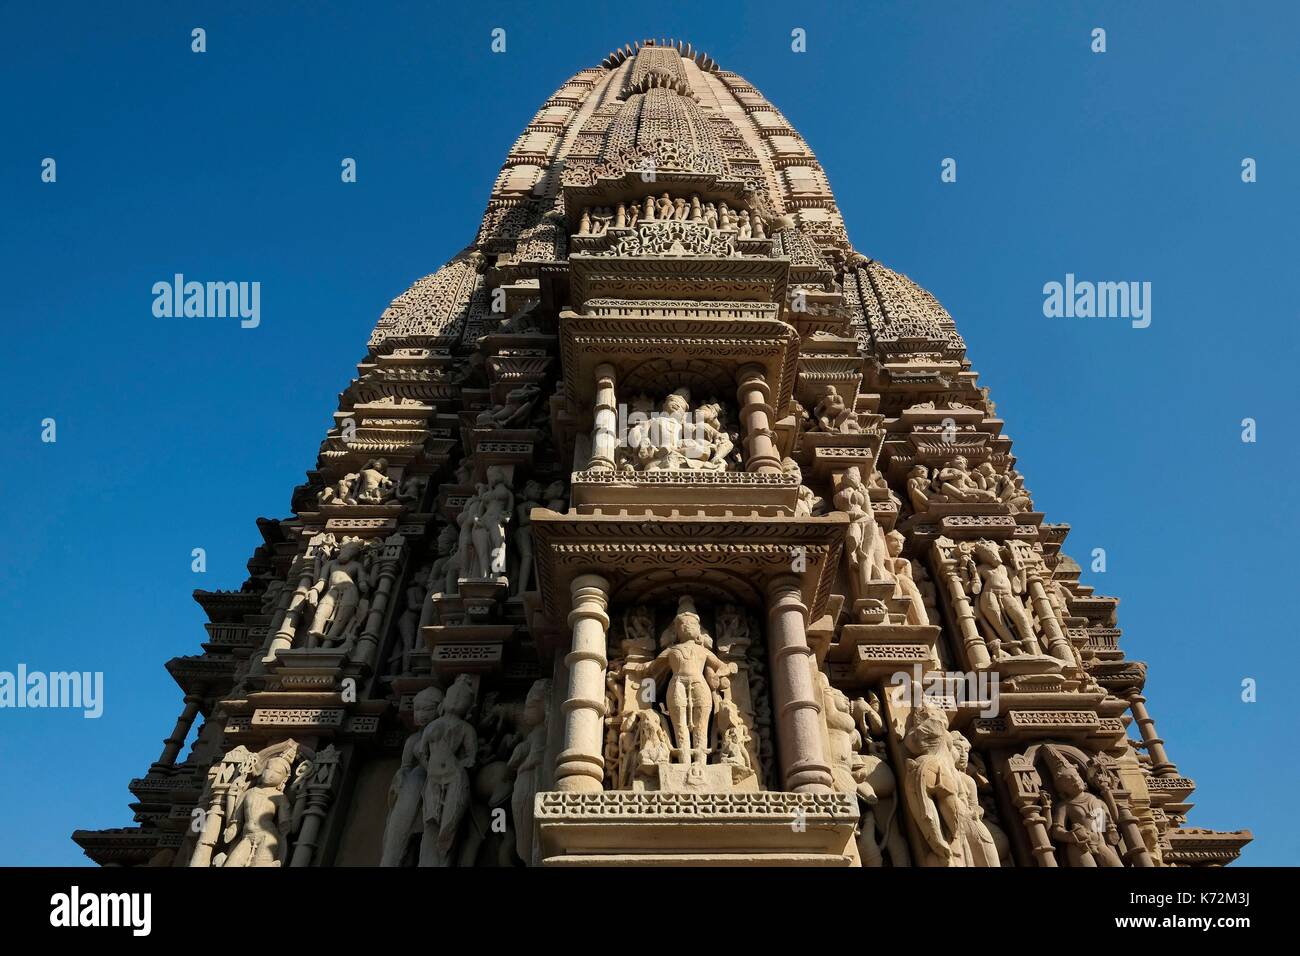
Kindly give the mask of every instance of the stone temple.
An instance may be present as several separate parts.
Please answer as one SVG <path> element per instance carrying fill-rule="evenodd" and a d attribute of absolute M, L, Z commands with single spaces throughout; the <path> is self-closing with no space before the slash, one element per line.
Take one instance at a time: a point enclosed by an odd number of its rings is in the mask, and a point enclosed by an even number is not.
<path fill-rule="evenodd" d="M 913 281 L 853 249 L 823 169 L 788 119 L 743 79 L 685 43 L 643 40 L 578 73 L 547 99 L 507 155 L 475 237 L 459 255 L 394 299 L 381 316 L 287 519 L 258 521 L 261 539 L 239 590 L 194 593 L 209 621 L 201 653 L 168 661 L 184 703 L 157 761 L 130 784 L 136 826 L 73 834 L 98 864 L 173 866 L 507 866 L 737 864 L 864 866 L 1209 866 L 1234 861 L 1251 834 L 1187 827 L 1193 782 L 1174 765 L 1142 695 L 1147 668 L 1122 650 L 1114 599 L 1094 593 L 1063 549 L 1068 530 L 1036 510 L 993 402 L 966 358 L 964 341 L 943 306 Z"/>

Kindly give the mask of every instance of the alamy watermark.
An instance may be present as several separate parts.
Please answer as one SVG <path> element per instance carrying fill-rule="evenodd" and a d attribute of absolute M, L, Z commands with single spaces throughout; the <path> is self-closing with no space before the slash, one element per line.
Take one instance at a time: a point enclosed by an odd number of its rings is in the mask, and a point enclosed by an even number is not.
<path fill-rule="evenodd" d="M 19 663 L 15 672 L 0 671 L 0 709 L 49 708 L 82 710 L 86 719 L 98 719 L 103 714 L 103 672 L 53 672 L 29 671 L 24 663 Z"/>
<path fill-rule="evenodd" d="M 915 664 L 911 672 L 897 671 L 889 679 L 894 686 L 901 688 L 903 699 L 909 702 L 912 708 L 919 709 L 927 703 L 945 710 L 955 710 L 964 706 L 979 706 L 978 716 L 988 718 L 998 717 L 1000 695 L 998 674 L 988 671 L 966 672 L 924 672 L 921 664 Z"/>
<path fill-rule="evenodd" d="M 1100 281 L 1076 280 L 1074 273 L 1066 273 L 1065 282 L 1049 281 L 1043 287 L 1044 300 L 1043 315 L 1050 318 L 1085 318 L 1089 317 L 1130 319 L 1133 328 L 1147 328 L 1151 323 L 1151 305 L 1152 285 L 1151 281 Z"/>
<path fill-rule="evenodd" d="M 185 280 L 184 274 L 176 273 L 172 280 L 155 282 L 151 288 L 154 299 L 152 310 L 155 317 L 162 318 L 184 317 L 207 318 L 240 318 L 241 328 L 256 328 L 260 323 L 260 281 L 223 282 L 215 281 L 202 282 Z"/>

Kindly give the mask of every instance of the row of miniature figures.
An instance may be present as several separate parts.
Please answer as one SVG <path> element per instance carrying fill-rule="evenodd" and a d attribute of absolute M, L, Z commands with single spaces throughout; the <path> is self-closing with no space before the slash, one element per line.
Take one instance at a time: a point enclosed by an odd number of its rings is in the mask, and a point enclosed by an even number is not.
<path fill-rule="evenodd" d="M 743 208 L 733 209 L 725 202 L 702 201 L 698 194 L 691 195 L 689 199 L 679 196 L 674 198 L 665 192 L 657 198 L 651 195 L 641 200 L 609 206 L 585 207 L 580 214 L 577 236 L 599 236 L 611 229 L 633 228 L 639 223 L 662 221 L 674 221 L 699 223 L 722 232 L 735 232 L 740 239 L 767 239 L 768 227 L 762 216 Z"/>

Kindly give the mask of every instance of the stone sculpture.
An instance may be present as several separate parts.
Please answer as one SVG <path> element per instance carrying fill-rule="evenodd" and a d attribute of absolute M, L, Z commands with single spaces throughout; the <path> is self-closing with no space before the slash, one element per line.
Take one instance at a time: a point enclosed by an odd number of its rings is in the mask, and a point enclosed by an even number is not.
<path fill-rule="evenodd" d="M 676 761 L 683 763 L 707 763 L 709 720 L 713 711 L 713 695 L 719 688 L 719 678 L 736 672 L 735 664 L 726 664 L 709 650 L 693 600 L 689 595 L 679 598 L 677 615 L 667 632 L 672 634 L 672 642 L 646 668 L 641 680 L 655 680 L 662 674 L 670 674 L 665 698 L 676 744 Z"/>
<path fill-rule="evenodd" d="M 966 827 L 966 808 L 962 793 L 962 788 L 951 747 L 946 715 L 928 702 L 909 713 L 906 733 L 903 742 L 907 752 L 905 784 L 909 813 L 925 845 L 920 864 L 927 866 L 960 867 L 970 865 L 965 856 L 963 837 Z"/>
<path fill-rule="evenodd" d="M 980 621 L 986 630 L 989 653 L 995 660 L 1007 655 L 1027 654 L 1036 655 L 1041 653 L 1032 618 L 1024 601 L 1027 590 L 1027 569 L 1005 564 L 998 548 L 990 542 L 977 542 L 971 554 L 967 554 L 962 565 L 964 582 L 970 595 L 976 599 L 975 606 Z M 1015 553 L 1009 550 L 1010 559 L 1014 561 Z"/>
<path fill-rule="evenodd" d="M 969 740 L 958 731 L 950 731 L 950 743 L 961 789 L 960 797 L 963 804 L 962 823 L 960 838 L 963 845 L 962 855 L 968 866 L 995 867 L 1000 866 L 997 848 L 992 834 L 983 819 L 984 811 L 980 803 L 976 781 L 969 771 L 971 747 Z"/>
<path fill-rule="evenodd" d="M 818 402 L 813 414 L 814 430 L 836 434 L 860 434 L 862 429 L 854 411 L 850 408 L 834 386 L 828 386 L 824 395 Z"/>
<path fill-rule="evenodd" d="M 474 688 L 468 675 L 461 674 L 447 690 L 436 718 L 422 732 L 416 755 L 426 774 L 422 805 L 423 834 L 420 846 L 419 867 L 444 867 L 452 865 L 456 843 L 470 802 L 470 771 L 476 763 L 478 744 L 476 729 L 466 718 L 474 704 Z"/>
<path fill-rule="evenodd" d="M 302 751 L 295 741 L 287 741 L 257 753 L 249 769 L 251 779 L 231 790 L 227 797 L 225 818 L 228 822 L 222 838 L 230 847 L 216 865 L 233 868 L 246 867 L 274 867 L 287 865 L 290 837 L 301 821 L 302 807 L 298 799 L 301 793 L 293 774 L 295 763 L 300 759 L 310 759 L 310 752 Z"/>
<path fill-rule="evenodd" d="M 395 773 L 388 793 L 388 813 L 385 824 L 380 865 L 387 867 L 404 866 L 413 840 L 419 839 L 424 834 L 424 820 L 422 810 L 427 774 L 425 762 L 420 759 L 420 751 L 424 729 L 437 717 L 444 698 L 443 690 L 431 685 L 417 693 L 412 703 L 412 712 L 415 729 L 404 742 L 399 768 Z M 417 851 L 414 855 L 418 858 L 421 854 Z"/>
<path fill-rule="evenodd" d="M 543 770 L 547 738 L 547 708 L 551 685 L 550 680 L 537 680 L 529 689 L 523 708 L 520 731 L 523 737 L 510 757 L 509 766 L 514 775 L 511 803 L 515 840 L 515 852 L 524 863 L 530 862 L 533 833 L 533 806 Z"/>
<path fill-rule="evenodd" d="M 1051 812 L 1050 838 L 1063 847 L 1070 866 L 1095 867 L 1121 867 L 1123 863 L 1116 848 L 1120 843 L 1120 836 L 1109 808 L 1103 800 L 1091 793 L 1079 771 L 1055 748 L 1048 746 L 1044 749 L 1057 797 L 1057 802 Z"/>
<path fill-rule="evenodd" d="M 307 602 L 315 611 L 308 633 L 308 647 L 331 646 L 345 641 L 345 633 L 358 611 L 362 595 L 369 591 L 370 583 L 362 558 L 364 543 L 358 539 L 346 539 L 338 545 L 337 550 L 323 548 L 317 559 L 316 581 L 306 595 Z"/>

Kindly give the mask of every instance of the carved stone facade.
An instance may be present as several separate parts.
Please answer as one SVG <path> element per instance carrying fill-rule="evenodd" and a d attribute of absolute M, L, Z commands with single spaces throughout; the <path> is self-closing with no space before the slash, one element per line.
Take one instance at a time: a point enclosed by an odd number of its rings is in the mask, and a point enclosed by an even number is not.
<path fill-rule="evenodd" d="M 1096 595 L 1061 549 L 1069 527 L 1043 521 L 951 318 L 928 292 L 852 248 L 826 178 L 807 143 L 755 89 L 686 44 L 642 41 L 577 74 L 544 103 L 507 156 L 474 242 L 384 310 L 288 519 L 259 521 L 262 538 L 238 592 L 195 592 L 210 621 L 201 654 L 169 661 L 185 703 L 159 759 L 132 785 L 136 827 L 74 834 L 91 858 L 105 864 L 192 866 L 447 866 L 747 863 L 853 866 L 1186 866 L 1230 863 L 1251 836 L 1184 827 L 1193 785 L 1170 760 L 1143 698 L 1145 666 L 1120 650 L 1115 599 Z"/>

